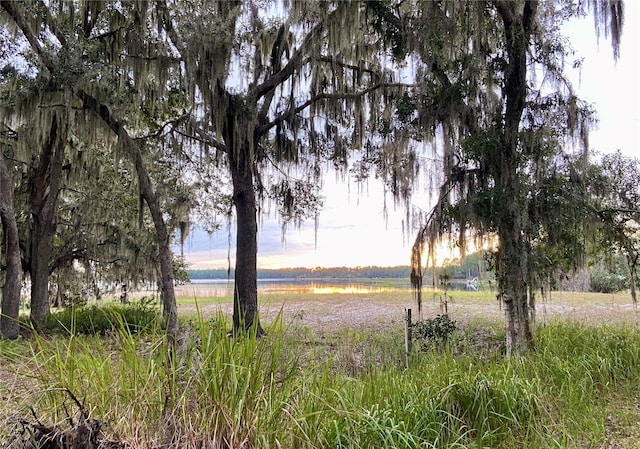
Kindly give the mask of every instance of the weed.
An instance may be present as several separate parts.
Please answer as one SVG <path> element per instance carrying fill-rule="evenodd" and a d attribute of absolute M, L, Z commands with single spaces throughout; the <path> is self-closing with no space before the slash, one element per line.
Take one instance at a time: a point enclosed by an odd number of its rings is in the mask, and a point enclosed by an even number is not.
<path fill-rule="evenodd" d="M 411 329 L 412 334 L 416 340 L 420 340 L 424 346 L 441 345 L 449 341 L 453 333 L 456 329 L 455 321 L 451 320 L 448 315 L 438 315 L 432 318 L 412 323 Z"/>
<path fill-rule="evenodd" d="M 364 448 L 377 447 L 428 448 L 599 447 L 623 421 L 612 418 L 617 403 L 630 399 L 620 392 L 636 392 L 640 379 L 640 330 L 554 323 L 538 330 L 537 351 L 522 358 L 489 357 L 470 344 L 455 351 L 427 351 L 416 353 L 407 369 L 403 362 L 402 334 L 398 331 L 355 329 L 319 337 L 305 328 L 299 332 L 276 321 L 263 339 L 250 334 L 235 338 L 227 336 L 228 322 L 220 315 L 209 321 L 197 316 L 169 365 L 165 337 L 158 327 L 136 334 L 122 320 L 116 320 L 115 330 L 105 336 L 75 334 L 0 343 L 0 362 L 28 366 L 39 391 L 30 403 L 48 423 L 66 420 L 63 406 L 68 388 L 85 404 L 89 413 L 111 423 L 112 430 L 135 447 L 229 447 Z"/>

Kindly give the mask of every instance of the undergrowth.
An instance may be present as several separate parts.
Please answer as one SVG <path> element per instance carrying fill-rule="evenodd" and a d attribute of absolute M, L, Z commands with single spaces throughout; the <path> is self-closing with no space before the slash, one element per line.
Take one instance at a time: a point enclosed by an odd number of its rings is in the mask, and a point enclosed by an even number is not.
<path fill-rule="evenodd" d="M 100 305 L 69 307 L 49 315 L 44 331 L 47 332 L 68 334 L 105 335 L 119 328 L 124 325 L 130 333 L 146 332 L 156 330 L 160 323 L 158 309 L 144 299 L 128 304 L 111 303 Z"/>
<path fill-rule="evenodd" d="M 31 366 L 33 375 L 41 390 L 33 393 L 30 402 L 15 405 L 31 406 L 53 422 L 65 420 L 66 389 L 83 399 L 89 411 L 109 422 L 111 431 L 135 447 L 332 448 L 505 448 L 600 447 L 605 439 L 609 398 L 620 397 L 640 381 L 640 331 L 636 328 L 592 327 L 558 322 L 537 330 L 537 350 L 522 358 L 507 359 L 483 346 L 475 351 L 477 329 L 458 330 L 445 345 L 414 352 L 406 369 L 400 331 L 371 332 L 352 330 L 321 338 L 312 333 L 284 328 L 279 320 L 268 329 L 267 337 L 258 339 L 251 335 L 231 339 L 226 332 L 230 324 L 220 317 L 192 322 L 169 364 L 166 342 L 161 332 L 135 333 L 120 319 L 116 332 L 106 337 L 70 334 L 65 338 L 36 338 L 21 343 L 29 352 L 19 357 L 14 342 L 10 343 L 12 362 Z"/>

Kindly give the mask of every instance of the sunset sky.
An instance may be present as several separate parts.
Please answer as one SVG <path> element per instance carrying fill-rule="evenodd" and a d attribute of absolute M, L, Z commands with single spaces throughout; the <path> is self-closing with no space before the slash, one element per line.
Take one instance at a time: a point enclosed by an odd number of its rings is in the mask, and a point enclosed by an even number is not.
<path fill-rule="evenodd" d="M 393 211 L 393 201 L 388 197 L 388 219 L 384 219 L 383 191 L 379 181 L 372 179 L 360 188 L 353 183 L 349 185 L 336 179 L 335 175 L 329 174 L 325 180 L 324 193 L 324 207 L 320 214 L 317 235 L 312 222 L 288 231 L 283 242 L 280 225 L 275 217 L 264 217 L 259 235 L 258 266 L 264 268 L 336 266 L 408 265 L 415 229 L 403 234 L 402 221 L 406 212 L 402 209 Z M 598 128 L 591 133 L 590 147 L 597 152 L 610 152 L 620 149 L 624 154 L 640 157 L 640 2 L 632 0 L 625 2 L 625 23 L 619 61 L 614 65 L 610 41 L 601 36 L 599 45 L 596 40 L 592 18 L 576 21 L 567 26 L 566 31 L 576 52 L 576 58 L 581 56 L 585 58 L 581 72 L 572 68 L 571 75 L 580 98 L 594 104 L 600 121 Z M 228 231 L 224 229 L 211 237 L 195 228 L 187 241 L 184 251 L 191 268 L 227 268 Z M 231 263 L 233 267 L 235 236 L 231 237 Z M 419 204 L 424 209 L 429 204 Z"/>

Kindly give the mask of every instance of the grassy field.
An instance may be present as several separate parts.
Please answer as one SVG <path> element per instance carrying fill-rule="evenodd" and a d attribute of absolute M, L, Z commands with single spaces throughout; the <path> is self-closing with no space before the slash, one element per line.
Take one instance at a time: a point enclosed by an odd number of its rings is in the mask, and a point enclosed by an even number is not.
<path fill-rule="evenodd" d="M 189 447 L 332 448 L 640 448 L 640 331 L 638 317 L 627 296 L 555 293 L 538 305 L 537 350 L 521 359 L 504 359 L 501 311 L 489 293 L 458 292 L 448 299 L 448 311 L 458 328 L 446 343 L 426 341 L 415 343 L 408 366 L 404 351 L 402 326 L 404 307 L 416 308 L 410 292 L 360 295 L 264 295 L 260 298 L 262 318 L 268 332 L 265 338 L 227 338 L 231 298 L 181 298 L 179 308 L 186 335 L 169 365 L 163 334 L 152 326 L 135 334 L 121 323 L 104 336 L 65 333 L 0 342 L 0 442 L 8 441 L 21 430 L 20 418 L 34 421 L 30 406 L 42 423 L 57 423 L 62 429 L 75 414 L 67 389 L 83 400 L 89 415 L 108 424 L 105 431 L 109 438 L 128 442 L 132 448 Z M 423 319 L 435 316 L 440 311 L 440 298 L 425 297 Z"/>

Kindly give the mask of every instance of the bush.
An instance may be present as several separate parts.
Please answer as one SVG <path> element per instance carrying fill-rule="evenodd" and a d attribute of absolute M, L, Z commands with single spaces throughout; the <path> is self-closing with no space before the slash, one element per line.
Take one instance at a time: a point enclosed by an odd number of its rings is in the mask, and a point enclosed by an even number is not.
<path fill-rule="evenodd" d="M 413 335 L 416 340 L 421 340 L 427 344 L 442 344 L 448 341 L 453 333 L 456 329 L 455 321 L 451 320 L 448 315 L 437 315 L 436 317 L 425 320 L 412 323 L 411 329 Z"/>
<path fill-rule="evenodd" d="M 615 293 L 624 290 L 629 287 L 628 278 L 621 274 L 608 272 L 608 271 L 597 270 L 591 273 L 591 280 L 590 287 L 592 292 L 609 293 Z"/>
<path fill-rule="evenodd" d="M 125 305 L 121 304 L 93 305 L 86 307 L 71 307 L 50 315 L 46 329 L 52 332 L 61 331 L 76 334 L 85 334 L 90 335 L 97 334 L 104 335 L 116 329 L 121 325 L 126 326 L 129 332 L 133 334 L 152 329 L 159 324 L 159 316 L 157 310 L 143 299 L 139 302 Z"/>

